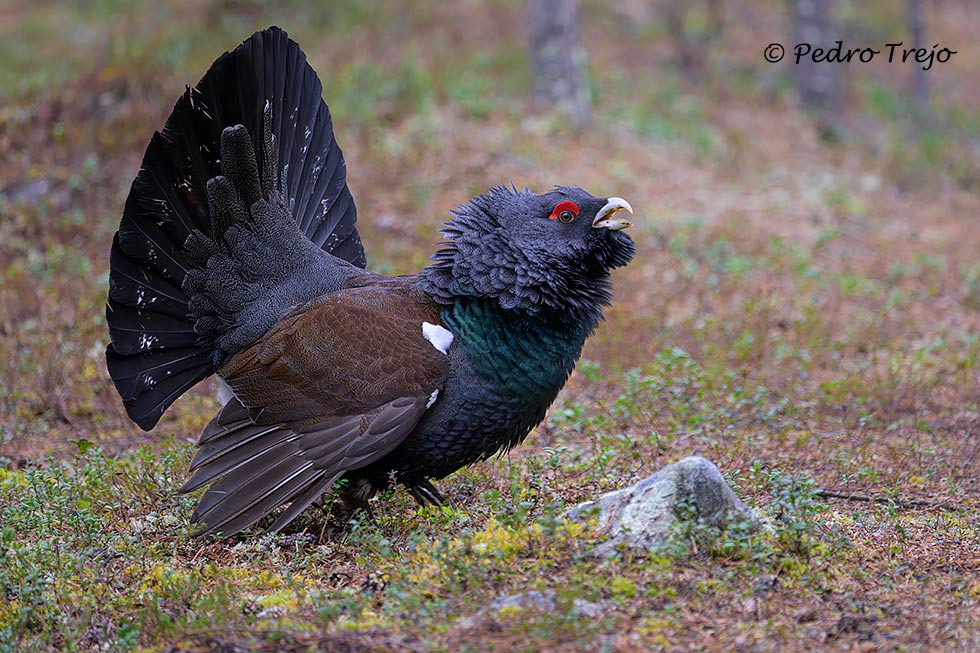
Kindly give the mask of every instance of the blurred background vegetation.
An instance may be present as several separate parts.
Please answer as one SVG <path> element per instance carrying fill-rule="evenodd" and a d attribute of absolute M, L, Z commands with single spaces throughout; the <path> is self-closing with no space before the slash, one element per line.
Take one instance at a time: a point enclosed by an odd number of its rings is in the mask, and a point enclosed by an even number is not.
<path fill-rule="evenodd" d="M 0 650 L 128 649 L 199 645 L 220 628 L 252 629 L 225 639 L 275 647 L 282 634 L 329 651 L 336 633 L 353 632 L 349 650 L 458 649 L 572 648 L 624 650 L 792 650 L 836 643 L 916 650 L 977 650 L 980 472 L 980 7 L 972 0 L 677 0 L 432 2 L 189 0 L 162 2 L 5 0 L 0 7 L 0 524 Z M 448 478 L 446 489 L 466 506 L 456 513 L 420 514 L 400 495 L 388 499 L 379 524 L 362 524 L 348 540 L 314 546 L 280 539 L 208 544 L 186 540 L 187 498 L 176 497 L 193 439 L 217 406 L 210 381 L 182 400 L 149 435 L 129 423 L 104 369 L 108 249 L 144 148 L 186 85 L 194 85 L 217 55 L 273 23 L 300 43 L 320 76 L 346 158 L 370 268 L 383 273 L 412 273 L 427 263 L 448 210 L 494 184 L 512 181 L 540 191 L 558 183 L 627 198 L 637 210 L 637 260 L 615 276 L 616 301 L 544 425 L 518 451 Z M 723 545 L 684 549 L 692 558 L 587 562 L 578 536 L 554 526 L 564 506 L 633 481 L 690 452 L 710 456 L 749 502 L 771 514 L 780 528 L 766 545 L 729 534 Z M 911 46 L 918 30 L 925 48 L 948 47 L 957 54 L 926 71 L 879 56 L 873 62 L 796 67 L 790 52 L 803 33 L 855 47 Z M 561 586 L 561 607 L 582 596 L 607 607 L 602 617 L 585 619 L 570 609 L 545 617 L 477 614 L 491 596 Z M 820 489 L 872 498 L 863 502 L 817 503 Z M 762 53 L 774 41 L 787 48 L 783 62 L 767 63 Z M 566 61 L 538 62 L 548 41 Z"/>

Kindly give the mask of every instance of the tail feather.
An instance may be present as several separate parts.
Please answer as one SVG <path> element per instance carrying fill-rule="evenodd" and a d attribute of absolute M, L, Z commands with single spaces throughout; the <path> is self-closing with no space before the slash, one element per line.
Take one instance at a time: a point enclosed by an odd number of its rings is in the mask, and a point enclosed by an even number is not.
<path fill-rule="evenodd" d="M 210 365 L 210 353 L 196 348 L 170 348 L 147 351 L 128 355 L 119 355 L 112 349 L 107 350 L 107 362 L 110 373 L 131 418 L 141 427 L 148 430 L 154 426 L 166 408 L 187 389 L 201 380 L 200 371 Z"/>
<path fill-rule="evenodd" d="M 153 135 L 127 201 L 110 257 L 110 285 L 106 312 L 111 341 L 106 353 L 109 370 L 131 418 L 144 429 L 152 428 L 166 409 L 182 393 L 215 371 L 217 362 L 210 342 L 195 332 L 183 281 L 199 263 L 186 251 L 187 239 L 194 230 L 210 235 L 212 228 L 207 196 L 207 181 L 220 174 L 220 138 L 224 128 L 240 124 L 247 128 L 258 156 L 264 160 L 265 123 L 262 110 L 271 107 L 271 128 L 279 151 L 277 176 L 297 224 L 318 247 L 361 268 L 367 263 L 356 230 L 356 208 L 346 184 L 346 169 L 341 151 L 334 138 L 329 111 L 322 99 L 322 85 L 297 44 L 276 27 L 255 34 L 236 49 L 219 57 L 195 88 L 188 88 L 177 102 L 162 131 Z M 259 160 L 259 168 L 268 176 L 272 161 Z"/>
<path fill-rule="evenodd" d="M 119 242 L 120 236 L 116 234 L 110 256 L 110 268 L 112 272 L 110 276 L 109 300 L 126 306 L 147 306 L 155 314 L 165 314 L 179 319 L 185 317 L 188 298 L 180 288 L 179 279 L 176 286 L 164 276 L 169 271 L 166 265 L 161 270 L 152 268 L 157 262 L 149 256 L 145 263 L 126 254 Z M 130 316 L 133 311 L 121 311 L 120 316 Z M 181 278 L 187 272 L 181 272 Z M 144 245 L 150 241 L 143 241 Z"/>

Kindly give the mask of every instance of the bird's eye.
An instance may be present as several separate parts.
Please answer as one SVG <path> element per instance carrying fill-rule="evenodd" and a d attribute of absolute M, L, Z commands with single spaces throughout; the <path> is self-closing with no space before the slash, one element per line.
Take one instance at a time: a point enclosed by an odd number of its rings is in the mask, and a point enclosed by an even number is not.
<path fill-rule="evenodd" d="M 557 204 L 553 209 L 550 215 L 548 216 L 550 220 L 557 220 L 563 223 L 571 223 L 579 214 L 581 210 L 577 204 L 569 200 L 565 200 Z"/>

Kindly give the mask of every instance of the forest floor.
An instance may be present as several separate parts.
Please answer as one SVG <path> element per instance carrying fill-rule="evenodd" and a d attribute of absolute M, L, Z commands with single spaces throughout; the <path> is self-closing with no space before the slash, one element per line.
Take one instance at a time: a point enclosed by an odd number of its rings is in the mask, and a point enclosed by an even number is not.
<path fill-rule="evenodd" d="M 847 108 L 834 139 L 824 139 L 795 103 L 789 65 L 767 65 L 761 51 L 789 31 L 783 3 L 737 1 L 698 78 L 679 74 L 663 24 L 585 3 L 582 22 L 597 110 L 593 126 L 575 131 L 557 114 L 528 108 L 521 3 L 393 3 L 381 13 L 354 3 L 282 3 L 273 13 L 252 1 L 127 4 L 104 0 L 82 9 L 22 1 L 0 10 L 0 651 L 162 650 L 371 651 L 980 651 L 980 44 L 980 13 L 964 0 L 927 15 L 930 38 L 959 52 L 930 72 L 935 114 L 917 130 L 903 90 L 911 68 L 878 64 L 853 68 Z M 323 518 L 310 511 L 290 534 L 207 541 L 189 538 L 194 496 L 178 496 L 197 434 L 217 408 L 214 383 L 205 382 L 178 402 L 148 434 L 128 421 L 103 365 L 108 251 L 148 136 L 162 124 L 185 84 L 193 84 L 217 55 L 268 24 L 279 24 L 298 40 L 321 76 L 347 162 L 371 269 L 394 275 L 425 266 L 447 210 L 495 184 L 510 181 L 541 190 L 560 183 L 627 198 L 636 209 L 637 258 L 614 276 L 616 301 L 545 421 L 521 447 L 442 481 L 454 509 L 419 509 L 403 491 L 388 494 L 345 535 L 321 537 Z M 603 536 L 566 523 L 560 515 L 575 503 L 631 483 L 691 453 L 714 460 L 740 497 L 775 524 L 768 534 L 683 532 L 661 553 L 595 560 L 588 549 Z M 863 39 L 884 42 L 901 38 L 905 26 L 890 2 L 862 3 Z M 489 608 L 492 600 L 531 590 L 555 591 L 555 609 Z"/>

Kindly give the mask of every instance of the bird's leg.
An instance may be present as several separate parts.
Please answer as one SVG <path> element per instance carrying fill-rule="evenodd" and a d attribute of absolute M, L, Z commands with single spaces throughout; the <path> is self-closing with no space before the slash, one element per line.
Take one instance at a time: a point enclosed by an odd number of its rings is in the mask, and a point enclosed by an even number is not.
<path fill-rule="evenodd" d="M 350 520 L 363 513 L 373 522 L 374 516 L 368 501 L 379 491 L 369 480 L 361 478 L 342 489 L 330 507 L 328 521 L 331 525 L 331 530 L 340 532 L 348 529 Z"/>
<path fill-rule="evenodd" d="M 451 504 L 441 494 L 434 484 L 430 480 L 424 479 L 408 486 L 408 490 L 413 497 L 421 506 L 430 505 L 438 507 L 446 506 Z"/>

